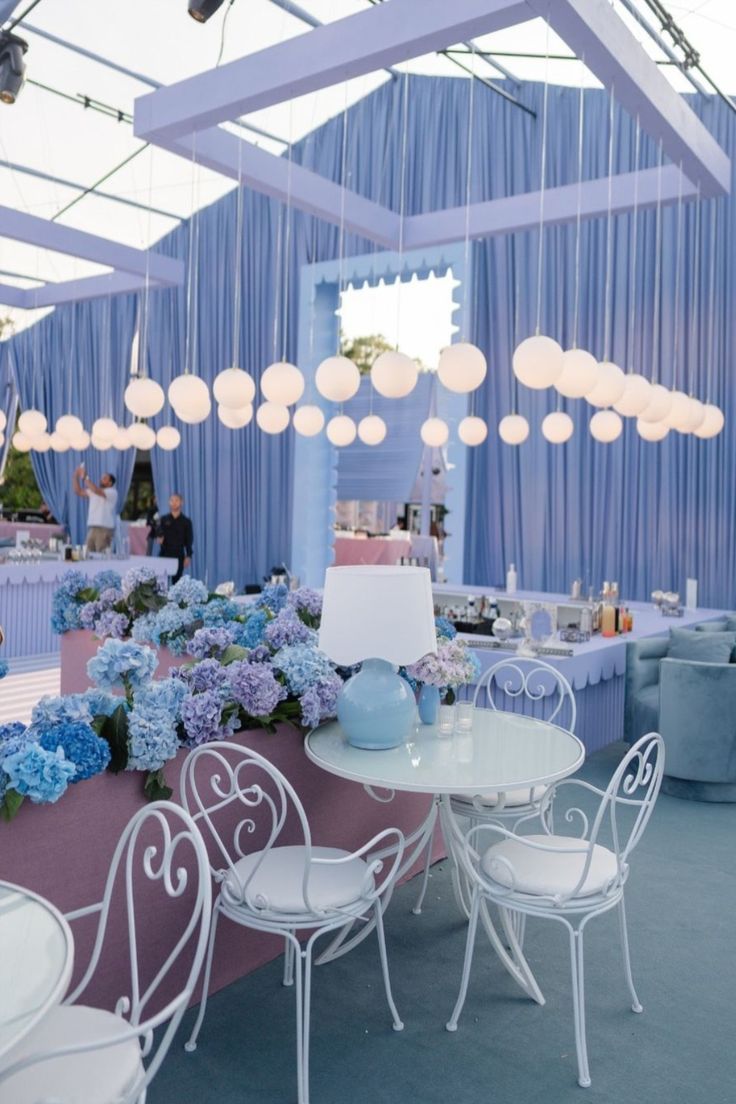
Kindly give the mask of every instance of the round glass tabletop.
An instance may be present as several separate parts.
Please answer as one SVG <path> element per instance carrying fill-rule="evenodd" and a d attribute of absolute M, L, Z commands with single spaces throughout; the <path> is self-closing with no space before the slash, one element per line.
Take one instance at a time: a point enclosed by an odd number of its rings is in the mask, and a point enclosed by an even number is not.
<path fill-rule="evenodd" d="M 549 783 L 572 774 L 584 761 L 585 751 L 581 741 L 571 733 L 550 723 L 523 715 L 478 708 L 474 711 L 473 728 L 469 734 L 456 733 L 450 737 L 440 737 L 436 726 L 416 725 L 407 743 L 388 750 L 365 750 L 349 745 L 338 721 L 327 723 L 308 734 L 305 743 L 306 754 L 316 764 L 325 770 L 341 777 L 378 788 L 437 794 L 473 794 L 490 791 L 504 791 Z"/>
<path fill-rule="evenodd" d="M 12 1048 L 42 1017 L 50 1008 L 61 1001 L 68 985 L 73 965 L 73 938 L 67 920 L 48 902 L 26 889 L 0 881 L 0 1055 Z"/>

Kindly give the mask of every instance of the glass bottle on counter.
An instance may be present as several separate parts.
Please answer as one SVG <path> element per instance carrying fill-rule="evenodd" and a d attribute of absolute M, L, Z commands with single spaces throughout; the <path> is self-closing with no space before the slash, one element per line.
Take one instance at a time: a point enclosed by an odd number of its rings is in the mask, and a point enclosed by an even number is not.
<path fill-rule="evenodd" d="M 616 609 L 608 600 L 603 606 L 601 616 L 601 633 L 603 637 L 612 637 L 616 635 Z"/>

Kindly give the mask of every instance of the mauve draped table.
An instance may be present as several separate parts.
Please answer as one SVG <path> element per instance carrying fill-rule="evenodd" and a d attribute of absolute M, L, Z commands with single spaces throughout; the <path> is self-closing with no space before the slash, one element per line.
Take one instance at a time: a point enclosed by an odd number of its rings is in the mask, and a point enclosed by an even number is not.
<path fill-rule="evenodd" d="M 65 532 L 64 527 L 54 524 L 35 522 L 13 522 L 0 520 L 0 540 L 12 539 L 14 545 L 18 533 L 28 533 L 31 539 L 47 544 L 50 538 L 64 538 Z"/>
<path fill-rule="evenodd" d="M 334 561 L 335 566 L 358 565 L 366 564 L 373 565 L 397 565 L 403 557 L 408 559 L 411 555 L 411 540 L 408 534 L 406 538 L 375 537 L 371 538 L 362 538 L 351 536 L 337 536 L 334 541 L 335 556 Z"/>

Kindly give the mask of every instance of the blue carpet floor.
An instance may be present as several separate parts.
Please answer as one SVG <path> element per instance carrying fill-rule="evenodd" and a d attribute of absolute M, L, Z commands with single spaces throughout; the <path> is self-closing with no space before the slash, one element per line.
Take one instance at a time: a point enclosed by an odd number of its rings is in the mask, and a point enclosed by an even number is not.
<path fill-rule="evenodd" d="M 560 924 L 528 921 L 526 952 L 548 1004 L 541 1008 L 524 997 L 479 934 L 473 975 L 463 1017 L 455 1035 L 444 1030 L 458 991 L 465 931 L 454 905 L 447 862 L 434 866 L 423 915 L 411 914 L 417 882 L 401 887 L 390 905 L 386 925 L 394 993 L 406 1030 L 395 1034 L 385 1005 L 375 942 L 371 938 L 345 958 L 315 971 L 312 1009 L 311 1104 L 368 1104 L 418 1101 L 435 1104 L 556 1104 L 575 1100 L 651 1104 L 733 1104 L 736 1100 L 736 858 L 736 805 L 708 805 L 662 796 L 633 861 L 627 896 L 634 976 L 645 1013 L 632 1014 L 623 977 L 616 913 L 592 921 L 586 931 L 588 1042 L 593 1086 L 585 1091 L 577 1086 L 567 934 Z M 282 988 L 279 959 L 211 998 L 197 1051 L 186 1055 L 182 1045 L 194 1014 L 191 1010 L 148 1097 L 148 1104 L 280 1104 L 296 1100 L 294 990 Z M 624 748 L 617 745 L 591 757 L 581 774 L 597 784 L 606 784 Z"/>

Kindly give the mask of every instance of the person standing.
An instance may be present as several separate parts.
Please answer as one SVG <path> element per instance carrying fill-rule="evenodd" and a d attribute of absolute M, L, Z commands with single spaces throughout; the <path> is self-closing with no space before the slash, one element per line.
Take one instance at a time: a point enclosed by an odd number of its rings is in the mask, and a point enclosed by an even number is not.
<path fill-rule="evenodd" d="M 89 500 L 86 543 L 88 552 L 103 552 L 111 547 L 115 530 L 118 495 L 115 485 L 115 477 L 109 473 L 103 473 L 99 485 L 94 483 L 85 471 L 84 465 L 80 465 L 73 473 L 73 489 L 76 494 Z"/>
<path fill-rule="evenodd" d="M 160 546 L 160 555 L 178 559 L 178 570 L 172 581 L 177 582 L 181 577 L 185 568 L 190 566 L 193 549 L 193 529 L 191 520 L 182 513 L 183 497 L 177 491 L 170 496 L 169 501 L 170 512 L 161 517 L 158 528 L 158 539 Z"/>

